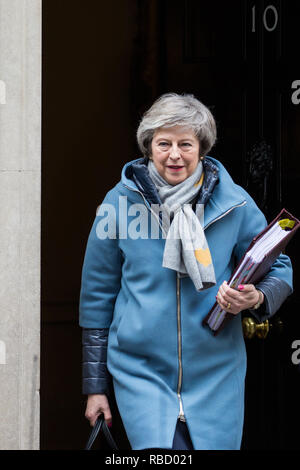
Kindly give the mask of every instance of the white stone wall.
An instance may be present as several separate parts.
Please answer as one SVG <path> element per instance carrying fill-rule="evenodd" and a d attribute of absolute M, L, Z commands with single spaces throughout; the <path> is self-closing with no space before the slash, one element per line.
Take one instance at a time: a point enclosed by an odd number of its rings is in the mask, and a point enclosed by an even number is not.
<path fill-rule="evenodd" d="M 39 369 L 40 347 L 40 237 L 41 177 L 41 0 L 0 0 L 0 449 L 39 449 Z"/>

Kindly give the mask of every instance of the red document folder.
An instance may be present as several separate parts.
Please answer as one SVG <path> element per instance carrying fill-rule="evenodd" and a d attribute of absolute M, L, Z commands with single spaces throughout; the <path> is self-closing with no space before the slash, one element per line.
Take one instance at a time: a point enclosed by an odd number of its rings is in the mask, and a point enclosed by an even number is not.
<path fill-rule="evenodd" d="M 276 218 L 261 232 L 253 239 L 228 282 L 228 285 L 233 288 L 238 289 L 238 285 L 251 283 L 256 284 L 268 273 L 276 259 L 284 249 L 296 232 L 300 225 L 300 221 L 283 208 Z M 208 314 L 203 321 L 203 325 L 208 325 L 215 336 L 223 329 L 228 320 L 232 319 L 235 315 L 225 311 L 216 302 Z"/>

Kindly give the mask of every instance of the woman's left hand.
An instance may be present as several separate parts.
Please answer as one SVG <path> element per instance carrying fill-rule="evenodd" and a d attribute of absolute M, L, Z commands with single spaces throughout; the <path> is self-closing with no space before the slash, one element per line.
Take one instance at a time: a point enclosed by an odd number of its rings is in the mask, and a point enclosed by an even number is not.
<path fill-rule="evenodd" d="M 235 315 L 244 310 L 251 308 L 260 300 L 260 296 L 258 291 L 253 284 L 245 284 L 238 286 L 239 290 L 235 290 L 228 286 L 228 284 L 225 280 L 220 287 L 218 293 L 216 297 L 218 303 L 221 307 L 224 310 Z M 263 296 L 262 299 L 263 302 Z"/>

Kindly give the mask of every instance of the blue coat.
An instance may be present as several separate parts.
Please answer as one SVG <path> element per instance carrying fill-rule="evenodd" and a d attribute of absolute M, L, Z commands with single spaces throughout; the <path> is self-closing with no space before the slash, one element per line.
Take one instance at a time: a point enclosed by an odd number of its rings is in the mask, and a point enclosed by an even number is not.
<path fill-rule="evenodd" d="M 250 242 L 266 225 L 266 219 L 253 200 L 243 188 L 235 184 L 223 165 L 214 158 L 205 157 L 219 169 L 219 180 L 205 208 L 204 228 L 214 265 L 217 282 L 216 286 L 198 293 L 189 277 L 178 279 L 176 272 L 162 267 L 164 239 L 150 237 L 151 224 L 155 223 L 148 201 L 140 192 L 136 182 L 130 176 L 131 161 L 124 166 L 120 182 L 107 194 L 101 206 L 102 213 L 96 216 L 88 240 L 82 274 L 80 305 L 80 325 L 85 328 L 109 328 L 107 362 L 108 370 L 112 374 L 115 396 L 128 438 L 133 449 L 154 448 L 171 448 L 177 420 L 183 414 L 195 449 L 240 449 L 244 411 L 244 382 L 246 370 L 246 354 L 240 314 L 230 321 L 218 336 L 214 337 L 208 328 L 202 326 L 202 321 L 214 303 L 220 284 L 229 278 L 238 260 L 242 257 Z M 289 257 L 281 254 L 267 275 L 280 279 L 292 289 L 292 269 Z M 126 230 L 136 225 L 138 213 L 130 213 L 131 204 L 140 204 L 140 210 L 149 222 L 140 227 L 140 238 L 133 239 L 126 236 Z M 100 239 L 99 235 L 109 213 L 110 221 L 106 227 L 107 239 Z M 126 214 L 121 208 L 126 205 Z"/>

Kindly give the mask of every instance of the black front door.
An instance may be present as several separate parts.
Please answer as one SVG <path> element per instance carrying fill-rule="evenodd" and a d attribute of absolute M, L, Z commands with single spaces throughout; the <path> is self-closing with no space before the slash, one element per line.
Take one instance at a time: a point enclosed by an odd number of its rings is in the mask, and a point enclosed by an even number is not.
<path fill-rule="evenodd" d="M 236 182 L 248 190 L 269 221 L 284 207 L 299 218 L 300 206 L 297 191 L 300 175 L 300 66 L 297 57 L 297 45 L 300 34 L 297 24 L 300 17 L 300 2 L 232 0 L 221 2 L 214 0 L 207 2 L 196 0 L 165 0 L 139 3 L 139 25 L 137 45 L 143 44 L 142 49 L 136 48 L 135 61 L 133 119 L 149 105 L 155 97 L 164 92 L 192 93 L 211 109 L 216 119 L 218 128 L 218 142 L 209 154 L 222 161 Z M 271 321 L 270 331 L 265 339 L 254 338 L 246 340 L 248 356 L 248 366 L 246 382 L 246 403 L 244 432 L 242 448 L 247 449 L 284 449 L 297 448 L 297 426 L 300 416 L 298 404 L 300 381 L 297 350 L 300 346 L 299 313 L 300 295 L 298 291 L 300 277 L 297 267 L 297 236 L 290 243 L 286 251 L 293 261 L 295 290 Z M 251 316 L 245 311 L 244 316 Z"/>

